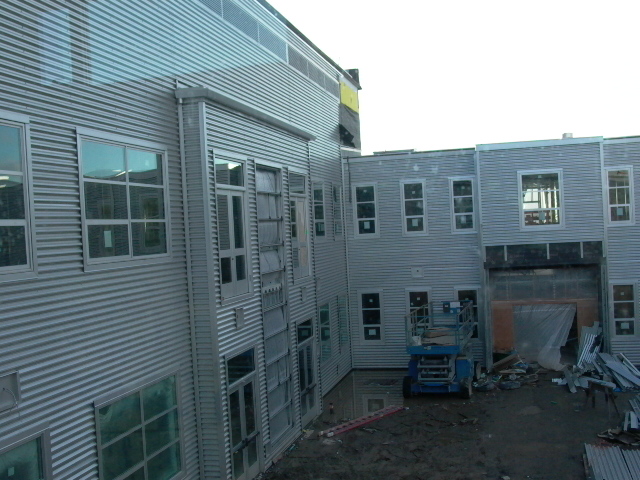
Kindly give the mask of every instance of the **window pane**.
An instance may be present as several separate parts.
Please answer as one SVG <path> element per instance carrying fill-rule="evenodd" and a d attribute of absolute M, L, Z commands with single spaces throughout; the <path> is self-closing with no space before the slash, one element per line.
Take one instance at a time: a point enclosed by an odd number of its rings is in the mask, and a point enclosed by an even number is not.
<path fill-rule="evenodd" d="M 634 302 L 618 302 L 614 304 L 614 318 L 634 318 Z"/>
<path fill-rule="evenodd" d="M 230 394 L 229 399 L 229 407 L 231 439 L 231 446 L 233 447 L 239 444 L 242 440 L 242 432 L 240 410 L 240 394 L 238 389 Z"/>
<path fill-rule="evenodd" d="M 362 187 L 356 187 L 356 202 L 370 202 L 374 201 L 374 186 L 364 186 Z"/>
<path fill-rule="evenodd" d="M 609 201 L 611 205 L 620 204 L 626 204 L 630 203 L 630 195 L 629 188 L 613 188 L 609 190 Z"/>
<path fill-rule="evenodd" d="M 323 188 L 315 188 L 313 191 L 313 197 L 314 201 L 321 202 L 323 202 Z"/>
<path fill-rule="evenodd" d="M 174 440 L 178 438 L 179 427 L 178 426 L 178 415 L 177 410 L 174 410 L 167 414 L 166 414 L 151 422 L 144 427 L 145 432 L 146 450 L 147 455 L 151 455 Z"/>
<path fill-rule="evenodd" d="M 15 219 L 25 219 L 24 195 L 23 178 L 20 174 L 19 176 L 0 175 L 0 220 Z"/>
<path fill-rule="evenodd" d="M 105 480 L 111 480 L 144 460 L 142 434 L 142 430 L 139 429 L 107 447 L 102 450 L 102 466 Z"/>
<path fill-rule="evenodd" d="M 620 170 L 618 171 L 609 171 L 608 173 L 609 187 L 625 187 L 629 186 L 629 170 Z"/>
<path fill-rule="evenodd" d="M 86 219 L 128 219 L 127 206 L 126 186 L 122 185 L 84 182 L 85 206 Z"/>
<path fill-rule="evenodd" d="M 362 308 L 380 308 L 380 293 L 372 293 L 370 294 L 362 294 Z"/>
<path fill-rule="evenodd" d="M 428 305 L 428 292 L 409 292 L 409 297 L 410 305 L 411 309 L 417 308 L 419 307 Z"/>
<path fill-rule="evenodd" d="M 133 256 L 138 256 L 160 254 L 167 252 L 166 237 L 166 227 L 165 223 L 157 222 L 134 222 L 132 226 Z"/>
<path fill-rule="evenodd" d="M 252 348 L 242 354 L 235 356 L 227 361 L 228 377 L 229 384 L 230 384 L 254 371 L 254 357 L 253 359 L 254 352 Z"/>
<path fill-rule="evenodd" d="M 124 478 L 123 480 L 146 480 L 144 472 L 144 467 L 136 471 L 132 474 Z"/>
<path fill-rule="evenodd" d="M 423 204 L 423 200 L 411 200 L 405 202 L 405 215 L 409 216 L 416 215 L 423 215 L 424 213 Z"/>
<path fill-rule="evenodd" d="M 147 462 L 148 476 L 149 479 L 160 480 L 168 480 L 177 474 L 181 469 L 180 447 L 178 442 L 151 459 Z"/>
<path fill-rule="evenodd" d="M 411 184 L 404 184 L 404 199 L 423 199 L 423 187 L 421 183 L 413 183 Z"/>
<path fill-rule="evenodd" d="M 243 216 L 242 201 L 242 197 L 236 195 L 232 197 L 233 218 L 234 232 L 234 242 L 235 248 L 244 248 L 244 239 Z"/>
<path fill-rule="evenodd" d="M 26 239 L 25 234 L 25 227 L 19 226 L 0 226 L 0 267 L 26 265 L 27 261 Z"/>
<path fill-rule="evenodd" d="M 309 338 L 313 335 L 313 330 L 311 320 L 308 320 L 298 325 L 297 330 L 298 340 L 298 344 Z"/>
<path fill-rule="evenodd" d="M 522 175 L 522 187 L 523 191 L 532 190 L 555 190 L 559 189 L 559 175 L 556 173 L 548 173 L 544 174 L 538 174 Z"/>
<path fill-rule="evenodd" d="M 244 398 L 245 414 L 246 434 L 250 435 L 254 432 L 256 428 L 255 423 L 254 404 L 253 391 L 253 381 L 244 386 Z"/>
<path fill-rule="evenodd" d="M 453 181 L 453 196 L 467 196 L 472 195 L 472 182 L 469 180 L 463 180 L 459 181 Z"/>
<path fill-rule="evenodd" d="M 238 255 L 235 257 L 236 269 L 236 280 L 238 281 L 247 279 L 246 278 L 246 265 L 245 256 L 243 255 Z"/>
<path fill-rule="evenodd" d="M 324 222 L 319 222 L 315 224 L 315 232 L 316 236 L 325 236 L 325 226 Z"/>
<path fill-rule="evenodd" d="M 370 324 L 380 324 L 381 322 L 381 315 L 380 310 L 363 310 L 362 313 L 363 320 L 363 324 L 367 325 Z"/>
<path fill-rule="evenodd" d="M 634 320 L 629 321 L 616 321 L 615 324 L 616 335 L 635 335 Z"/>
<path fill-rule="evenodd" d="M 406 226 L 407 232 L 420 232 L 424 231 L 424 219 L 421 217 L 416 217 L 414 218 L 407 218 L 406 221 Z"/>
<path fill-rule="evenodd" d="M 375 218 L 375 203 L 364 203 L 357 205 L 357 218 Z"/>
<path fill-rule="evenodd" d="M 88 225 L 89 254 L 91 258 L 96 258 L 129 255 L 129 250 L 128 229 L 127 225 Z"/>
<path fill-rule="evenodd" d="M 82 146 L 82 159 L 83 173 L 84 177 L 118 181 L 125 181 L 125 148 L 117 146 L 92 142 L 90 141 L 83 141 Z"/>
<path fill-rule="evenodd" d="M 358 222 L 359 233 L 362 234 L 366 234 L 375 233 L 375 221 L 373 220 L 362 220 Z"/>
<path fill-rule="evenodd" d="M 613 285 L 613 297 L 614 301 L 633 301 L 634 294 L 633 289 L 633 285 Z"/>
<path fill-rule="evenodd" d="M 231 230 L 229 219 L 229 196 L 221 194 L 217 196 L 217 206 L 219 235 L 219 246 L 220 250 L 229 250 L 231 247 Z"/>
<path fill-rule="evenodd" d="M 314 217 L 316 220 L 320 220 L 324 219 L 324 206 L 322 205 L 315 205 L 314 208 Z"/>
<path fill-rule="evenodd" d="M 472 305 L 477 305 L 477 294 L 476 290 L 461 290 L 459 291 L 458 292 L 458 300 L 461 301 L 470 301 L 474 304 Z"/>
<path fill-rule="evenodd" d="M 305 194 L 305 177 L 301 175 L 292 173 L 289 176 L 289 189 L 290 193 L 297 194 Z"/>
<path fill-rule="evenodd" d="M 137 426 L 141 424 L 140 401 L 140 393 L 135 393 L 116 402 L 110 405 L 100 408 L 98 413 L 99 419 L 101 442 L 103 445 Z"/>
<path fill-rule="evenodd" d="M 236 479 L 240 477 L 244 472 L 244 459 L 243 454 L 244 450 L 242 449 L 233 453 L 233 478 Z"/>
<path fill-rule="evenodd" d="M 131 219 L 165 219 L 164 204 L 164 190 L 160 188 L 153 188 L 130 186 Z"/>
<path fill-rule="evenodd" d="M 41 442 L 39 438 L 28 442 L 0 455 L 0 479 L 14 480 L 40 480 L 44 478 L 44 471 L 42 461 L 42 457 Z"/>
<path fill-rule="evenodd" d="M 380 340 L 381 338 L 381 331 L 380 327 L 365 327 L 364 331 L 365 335 L 364 336 L 365 340 Z"/>
<path fill-rule="evenodd" d="M 216 183 L 218 184 L 238 186 L 243 186 L 243 181 L 244 177 L 243 172 L 243 164 L 223 159 L 217 158 L 215 160 L 215 165 Z"/>
<path fill-rule="evenodd" d="M 177 405 L 176 396 L 176 379 L 174 375 L 164 380 L 144 389 L 142 395 L 143 395 L 144 417 L 147 420 Z"/>
<path fill-rule="evenodd" d="M 221 269 L 221 283 L 224 284 L 231 283 L 233 279 L 232 278 L 232 262 L 230 257 L 220 257 Z"/>
<path fill-rule="evenodd" d="M 455 221 L 456 229 L 472 229 L 473 227 L 473 216 L 471 215 L 458 215 L 455 217 Z"/>
<path fill-rule="evenodd" d="M 0 125 L 0 170 L 6 170 L 18 172 L 23 172 L 22 163 L 21 128 Z"/>
<path fill-rule="evenodd" d="M 139 183 L 159 185 L 163 185 L 162 168 L 162 155 L 155 153 L 131 149 L 127 149 L 128 158 L 129 182 Z"/>
<path fill-rule="evenodd" d="M 625 221 L 630 219 L 630 208 L 627 206 L 615 206 L 610 208 L 611 212 L 611 221 Z"/>
<path fill-rule="evenodd" d="M 459 197 L 454 199 L 454 213 L 462 213 L 473 212 L 473 201 L 471 197 Z"/>

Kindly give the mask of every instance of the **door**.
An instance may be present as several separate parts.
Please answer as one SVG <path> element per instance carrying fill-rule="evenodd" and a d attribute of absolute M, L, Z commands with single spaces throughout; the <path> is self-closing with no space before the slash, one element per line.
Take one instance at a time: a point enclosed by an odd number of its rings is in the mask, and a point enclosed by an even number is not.
<path fill-rule="evenodd" d="M 314 351 L 313 338 L 303 344 L 298 350 L 299 385 L 302 425 L 305 426 L 315 417 L 316 397 L 316 391 L 317 393 L 314 363 Z"/>
<path fill-rule="evenodd" d="M 242 480 L 254 478 L 259 472 L 259 462 L 258 447 L 259 433 L 257 429 L 255 409 L 255 395 L 254 380 L 250 379 L 234 387 L 229 393 L 229 403 L 233 476 L 234 480 Z"/>

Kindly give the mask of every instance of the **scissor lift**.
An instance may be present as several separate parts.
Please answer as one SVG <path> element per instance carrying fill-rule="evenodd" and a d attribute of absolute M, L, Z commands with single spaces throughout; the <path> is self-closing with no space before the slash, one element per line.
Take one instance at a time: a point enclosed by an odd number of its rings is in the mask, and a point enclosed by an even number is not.
<path fill-rule="evenodd" d="M 453 301 L 439 303 L 433 302 L 415 309 L 406 316 L 407 351 L 411 356 L 408 368 L 408 375 L 403 378 L 403 397 L 408 398 L 415 393 L 438 393 L 459 392 L 463 398 L 470 398 L 472 391 L 472 383 L 475 370 L 470 341 L 474 327 L 473 306 L 471 302 L 462 302 Z"/>

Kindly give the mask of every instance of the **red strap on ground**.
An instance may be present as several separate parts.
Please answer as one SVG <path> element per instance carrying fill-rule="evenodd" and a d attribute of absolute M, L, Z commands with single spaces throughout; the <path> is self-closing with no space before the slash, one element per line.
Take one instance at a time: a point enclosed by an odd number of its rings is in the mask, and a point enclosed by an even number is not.
<path fill-rule="evenodd" d="M 361 417 L 323 431 L 319 432 L 319 436 L 323 436 L 330 437 L 362 426 L 394 413 L 404 410 L 404 407 L 400 406 L 389 406 L 365 416 Z"/>

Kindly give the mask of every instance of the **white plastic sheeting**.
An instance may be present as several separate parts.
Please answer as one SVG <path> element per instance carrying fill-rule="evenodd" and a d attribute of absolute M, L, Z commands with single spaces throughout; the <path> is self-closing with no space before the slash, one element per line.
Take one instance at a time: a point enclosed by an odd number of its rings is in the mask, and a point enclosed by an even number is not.
<path fill-rule="evenodd" d="M 576 304 L 541 304 L 537 305 L 530 305 L 514 306 L 513 315 L 514 328 L 516 343 L 516 349 L 521 358 L 526 361 L 535 361 L 544 368 L 555 370 L 562 370 L 560 347 L 566 344 L 568 336 L 576 311 Z"/>

